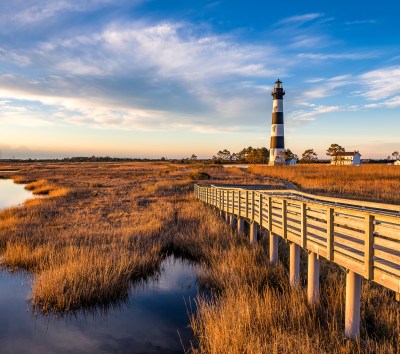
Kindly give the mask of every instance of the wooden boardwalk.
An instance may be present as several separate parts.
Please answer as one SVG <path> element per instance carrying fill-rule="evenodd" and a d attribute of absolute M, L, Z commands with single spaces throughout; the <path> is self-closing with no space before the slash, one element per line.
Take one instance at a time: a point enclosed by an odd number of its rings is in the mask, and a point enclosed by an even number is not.
<path fill-rule="evenodd" d="M 309 301 L 314 302 L 319 300 L 319 257 L 323 257 L 347 269 L 346 304 L 346 336 L 355 338 L 360 331 L 355 322 L 359 321 L 359 300 L 362 277 L 375 282 L 397 293 L 398 298 L 400 291 L 400 206 L 317 196 L 291 190 L 265 190 L 263 186 L 239 185 L 195 185 L 195 194 L 198 199 L 217 208 L 228 218 L 235 218 L 239 231 L 243 231 L 243 222 L 247 221 L 251 226 L 250 237 L 254 242 L 258 226 L 266 229 L 270 235 L 270 263 L 277 263 L 277 236 L 287 240 L 291 245 L 290 280 L 293 286 L 299 282 L 299 263 L 300 247 L 309 253 Z M 358 319 L 356 314 L 358 305 Z"/>

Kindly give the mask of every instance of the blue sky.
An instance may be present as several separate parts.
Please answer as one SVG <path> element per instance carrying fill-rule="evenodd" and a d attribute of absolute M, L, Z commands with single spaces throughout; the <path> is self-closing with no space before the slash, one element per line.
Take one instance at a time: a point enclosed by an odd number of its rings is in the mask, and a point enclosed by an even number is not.
<path fill-rule="evenodd" d="M 326 158 L 325 151 L 331 143 L 339 143 L 348 150 L 358 149 L 364 157 L 385 157 L 400 149 L 400 47 L 399 4 L 395 1 L 354 1 L 299 1 L 269 2 L 265 1 L 103 0 L 72 1 L 62 0 L 15 0 L 0 2 L 0 120 L 1 128 L 0 149 L 2 157 L 58 157 L 82 155 L 100 155 L 142 157 L 185 157 L 194 154 L 206 158 L 225 148 L 233 152 L 248 146 L 269 146 L 272 99 L 270 92 L 277 77 L 283 81 L 286 94 L 284 101 L 286 146 L 299 155 L 307 148 L 314 148 L 321 158 Z"/>

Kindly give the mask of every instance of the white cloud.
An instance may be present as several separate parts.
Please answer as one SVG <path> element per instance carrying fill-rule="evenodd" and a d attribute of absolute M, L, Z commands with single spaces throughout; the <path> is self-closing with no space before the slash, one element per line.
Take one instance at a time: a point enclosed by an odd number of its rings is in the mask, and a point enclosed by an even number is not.
<path fill-rule="evenodd" d="M 303 59 L 320 60 L 358 60 L 377 57 L 379 55 L 376 53 L 300 53 L 296 55 L 298 56 L 298 57 Z"/>
<path fill-rule="evenodd" d="M 324 16 L 324 14 L 322 13 L 308 13 L 310 14 L 299 15 L 288 17 L 283 19 L 278 22 L 278 24 L 292 24 L 297 23 L 295 24 L 300 24 L 304 23 L 309 22 L 318 18 L 320 18 Z"/>
<path fill-rule="evenodd" d="M 316 83 L 319 85 L 306 89 L 300 100 L 318 99 L 335 95 L 339 92 L 338 88 L 348 85 L 352 83 L 351 76 L 349 75 L 343 75 L 323 80 L 315 81 L 310 82 L 312 83 Z"/>
<path fill-rule="evenodd" d="M 3 61 L 9 63 L 16 64 L 20 66 L 24 67 L 30 64 L 31 61 L 27 55 L 23 55 L 21 54 L 16 51 L 5 49 L 0 47 L 0 61 Z"/>
<path fill-rule="evenodd" d="M 387 99 L 391 97 L 400 95 L 400 66 L 393 66 L 391 67 L 383 68 L 371 71 L 368 72 L 359 76 L 361 83 L 367 88 L 362 94 L 366 99 L 375 101 L 378 100 Z M 392 105 L 396 104 L 397 100 L 393 98 Z"/>
<path fill-rule="evenodd" d="M 82 1 L 60 0 L 14 0 L 11 5 L 10 2 L 4 2 L 4 4 L 0 4 L 0 10 L 3 15 L 1 17 L 5 20 L 11 20 L 14 24 L 27 25 L 34 25 L 48 19 L 67 12 L 86 12 L 101 8 L 108 5 L 112 5 L 114 6 L 126 2 L 122 0 L 88 0 Z M 133 2 L 134 4 L 140 1 L 137 1 Z"/>
<path fill-rule="evenodd" d="M 369 24 L 376 24 L 377 22 L 376 20 L 372 19 L 365 19 L 367 20 L 362 20 L 348 21 L 344 23 L 347 25 L 352 25 Z"/>
<path fill-rule="evenodd" d="M 323 114 L 339 111 L 341 107 L 337 106 L 333 106 L 315 105 L 310 105 L 311 110 L 301 110 L 290 112 L 288 115 L 288 119 L 294 121 L 313 121 L 319 116 Z"/>

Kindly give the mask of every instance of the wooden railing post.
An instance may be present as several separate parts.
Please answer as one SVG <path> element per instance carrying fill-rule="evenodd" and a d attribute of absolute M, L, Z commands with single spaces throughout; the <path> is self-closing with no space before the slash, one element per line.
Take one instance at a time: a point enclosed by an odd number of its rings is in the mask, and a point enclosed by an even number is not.
<path fill-rule="evenodd" d="M 286 241 L 287 237 L 287 202 L 284 198 L 282 201 L 282 236 Z"/>
<path fill-rule="evenodd" d="M 334 246 L 333 241 L 334 243 L 334 237 L 333 233 L 334 229 L 334 209 L 330 207 L 328 208 L 327 209 L 327 259 L 331 261 L 335 260 L 334 259 Z"/>
<path fill-rule="evenodd" d="M 238 214 L 240 218 L 241 215 L 241 193 L 242 192 L 238 191 Z"/>
<path fill-rule="evenodd" d="M 251 205 L 251 220 L 254 221 L 255 203 L 254 204 L 255 200 L 255 194 L 254 189 L 251 193 L 252 198 Z"/>
<path fill-rule="evenodd" d="M 249 214 L 248 201 L 248 190 L 246 190 L 245 199 L 245 206 L 246 218 L 249 218 Z"/>
<path fill-rule="evenodd" d="M 364 258 L 365 268 L 365 276 L 368 280 L 372 280 L 373 278 L 373 248 L 374 226 L 374 216 L 372 215 L 366 215 L 365 222 L 365 247 L 364 254 L 365 260 Z"/>
<path fill-rule="evenodd" d="M 229 190 L 227 190 L 226 193 L 227 193 L 226 200 L 227 207 L 226 208 L 227 213 L 229 213 Z"/>
<path fill-rule="evenodd" d="M 268 200 L 268 229 L 272 234 L 272 199 L 269 195 Z"/>
<path fill-rule="evenodd" d="M 307 207 L 306 203 L 303 202 L 301 205 L 301 246 L 302 248 L 306 248 L 306 243 L 307 235 L 306 237 L 307 228 L 307 224 L 306 213 Z"/>
<path fill-rule="evenodd" d="M 259 194 L 259 225 L 261 229 L 262 225 L 263 209 L 262 202 L 263 198 L 261 197 L 263 197 L 260 191 Z"/>

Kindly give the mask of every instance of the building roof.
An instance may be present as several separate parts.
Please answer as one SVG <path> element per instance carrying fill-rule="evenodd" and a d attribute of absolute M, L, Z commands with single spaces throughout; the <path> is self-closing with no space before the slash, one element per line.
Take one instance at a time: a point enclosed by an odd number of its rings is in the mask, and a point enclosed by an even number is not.
<path fill-rule="evenodd" d="M 359 154 L 361 157 L 361 155 L 358 151 L 355 151 L 351 152 L 339 152 L 335 155 L 338 156 L 353 156 L 357 154 Z"/>

